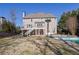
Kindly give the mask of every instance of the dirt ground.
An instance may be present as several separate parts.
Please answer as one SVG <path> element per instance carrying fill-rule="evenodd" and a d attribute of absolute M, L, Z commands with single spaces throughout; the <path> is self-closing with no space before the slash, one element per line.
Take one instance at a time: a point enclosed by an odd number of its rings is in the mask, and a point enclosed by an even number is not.
<path fill-rule="evenodd" d="M 49 38 L 45 36 L 31 36 L 27 37 L 15 36 L 11 36 L 13 37 L 8 37 L 0 39 L 0 55 L 78 55 L 79 53 L 79 45 L 75 43 L 72 43 L 72 46 L 74 46 L 74 48 L 69 46 L 70 45 L 64 44 L 66 43 L 61 40 L 57 40 L 53 38 Z M 74 49 L 75 48 L 77 49 Z"/>

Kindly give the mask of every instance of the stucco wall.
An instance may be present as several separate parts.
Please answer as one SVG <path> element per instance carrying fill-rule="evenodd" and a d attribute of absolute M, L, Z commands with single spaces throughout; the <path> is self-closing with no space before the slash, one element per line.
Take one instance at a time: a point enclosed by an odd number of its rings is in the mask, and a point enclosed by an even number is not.
<path fill-rule="evenodd" d="M 2 30 L 2 18 L 0 18 L 0 30 Z"/>
<path fill-rule="evenodd" d="M 25 29 L 44 29 L 45 35 L 47 32 L 47 23 L 45 22 L 46 18 L 41 18 L 37 19 L 23 19 L 24 30 Z M 49 32 L 52 34 L 56 34 L 57 32 L 57 19 L 55 18 L 51 18 L 51 22 L 49 24 Z M 38 28 L 35 24 L 35 22 L 44 22 L 43 27 Z M 27 24 L 32 24 L 32 28 L 27 28 Z"/>

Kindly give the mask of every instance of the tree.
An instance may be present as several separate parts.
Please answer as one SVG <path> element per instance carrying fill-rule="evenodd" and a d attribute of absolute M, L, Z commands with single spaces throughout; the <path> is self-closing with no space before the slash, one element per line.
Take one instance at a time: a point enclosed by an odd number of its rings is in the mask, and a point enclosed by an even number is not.
<path fill-rule="evenodd" d="M 16 17 L 16 10 L 14 9 L 12 9 L 10 13 L 11 17 L 11 20 L 14 25 L 15 25 Z"/>
<path fill-rule="evenodd" d="M 70 17 L 70 12 L 66 13 L 65 12 L 61 15 L 60 22 L 59 20 L 58 25 L 60 29 L 64 29 L 65 26 L 66 28 L 66 23 L 65 22 L 68 18 L 69 15 Z"/>
<path fill-rule="evenodd" d="M 73 35 L 75 35 L 77 27 L 77 17 L 76 16 L 72 16 L 71 18 L 70 16 L 66 22 L 66 25 L 68 29 L 71 33 Z"/>
<path fill-rule="evenodd" d="M 4 20 L 2 25 L 2 29 L 1 32 L 5 32 L 12 33 L 16 34 L 20 32 L 20 28 L 15 26 L 12 22 L 5 20 Z M 15 29 L 15 33 L 14 31 Z"/>
<path fill-rule="evenodd" d="M 77 30 L 74 30 L 76 29 L 78 24 L 77 19 L 78 21 L 77 17 L 79 14 L 79 9 L 75 9 L 77 10 L 73 10 L 68 12 L 64 12 L 61 16 L 59 23 L 58 21 L 58 26 L 60 30 L 62 30 L 60 29 L 64 30 L 71 32 L 72 34 L 75 34 Z M 74 28 L 73 30 L 69 28 Z M 62 32 L 63 31 L 61 31 L 61 32 Z M 74 33 L 72 33 L 72 32 L 73 32 Z"/>

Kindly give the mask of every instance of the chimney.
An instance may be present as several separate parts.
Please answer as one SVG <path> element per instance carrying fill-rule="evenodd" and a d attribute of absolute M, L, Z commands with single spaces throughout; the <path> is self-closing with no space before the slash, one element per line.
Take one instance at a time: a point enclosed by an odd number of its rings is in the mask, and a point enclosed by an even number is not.
<path fill-rule="evenodd" d="M 26 12 L 23 12 L 23 17 L 27 16 L 26 15 Z"/>

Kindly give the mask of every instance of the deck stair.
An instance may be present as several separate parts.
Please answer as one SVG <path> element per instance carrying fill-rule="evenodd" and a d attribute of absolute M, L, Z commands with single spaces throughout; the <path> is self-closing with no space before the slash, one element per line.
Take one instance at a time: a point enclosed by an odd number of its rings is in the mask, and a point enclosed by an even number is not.
<path fill-rule="evenodd" d="M 25 31 L 25 35 L 30 35 L 30 33 L 35 29 L 31 29 L 26 32 Z"/>

